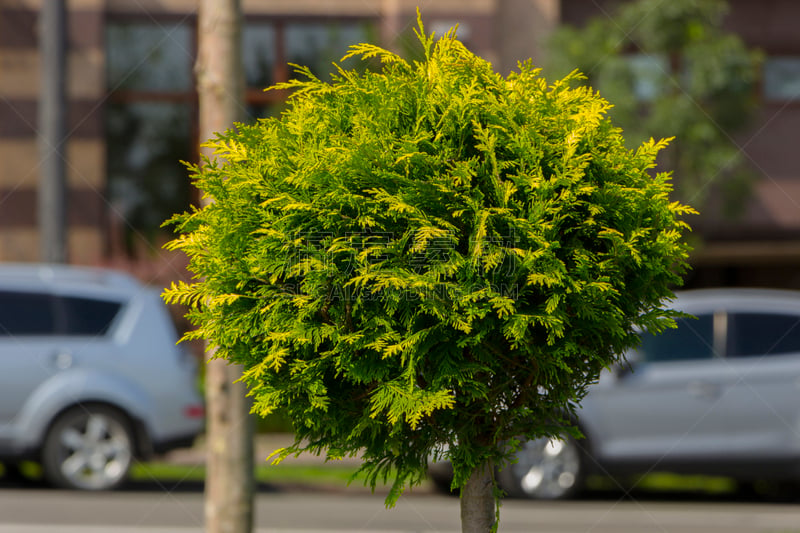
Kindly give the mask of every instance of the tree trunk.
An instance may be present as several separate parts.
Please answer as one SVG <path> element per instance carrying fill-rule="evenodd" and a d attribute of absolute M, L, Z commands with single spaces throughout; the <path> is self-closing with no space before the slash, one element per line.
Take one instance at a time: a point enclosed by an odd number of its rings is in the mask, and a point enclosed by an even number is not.
<path fill-rule="evenodd" d="M 254 485 L 252 419 L 249 415 L 249 404 L 243 383 L 234 383 L 242 374 L 239 366 L 229 364 L 222 359 L 208 361 L 206 372 L 207 431 L 207 463 L 205 497 L 205 533 L 250 533 L 253 529 L 253 511 Z"/>
<path fill-rule="evenodd" d="M 206 533 L 250 533 L 253 528 L 253 510 L 254 488 L 252 420 L 249 414 L 249 404 L 243 383 L 234 383 L 241 375 L 241 368 L 220 359 L 208 361 L 206 372 L 207 433 L 207 469 L 205 499 Z M 199 138 L 203 141 L 232 127 L 235 122 L 243 120 L 244 81 L 241 52 L 241 7 L 238 0 L 200 0 L 198 14 L 198 56 L 196 68 L 199 102 Z M 210 159 L 214 154 L 206 152 Z"/>
<path fill-rule="evenodd" d="M 496 504 L 494 496 L 493 465 L 485 462 L 474 470 L 466 484 L 461 490 L 460 506 L 461 510 L 462 533 L 489 533 L 494 530 L 496 515 Z"/>

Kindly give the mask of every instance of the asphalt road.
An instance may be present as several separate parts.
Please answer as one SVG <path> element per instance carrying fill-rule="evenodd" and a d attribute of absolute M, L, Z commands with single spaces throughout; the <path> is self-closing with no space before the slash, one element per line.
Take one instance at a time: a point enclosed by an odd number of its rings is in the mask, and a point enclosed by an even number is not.
<path fill-rule="evenodd" d="M 696 500 L 620 499 L 619 495 L 601 496 L 584 501 L 548 503 L 510 500 L 503 503 L 500 532 L 519 533 L 800 533 L 800 505 L 734 501 Z M 122 491 L 95 494 L 52 490 L 40 487 L 0 487 L 0 533 L 201 533 L 203 529 L 203 495 L 200 486 L 189 484 L 177 489 L 158 485 L 134 486 Z M 281 487 L 261 487 L 256 502 L 256 533 L 456 533 L 460 531 L 458 499 L 425 491 L 404 495 L 394 509 L 384 509 L 382 495 L 372 495 L 360 489 L 328 492 Z"/>

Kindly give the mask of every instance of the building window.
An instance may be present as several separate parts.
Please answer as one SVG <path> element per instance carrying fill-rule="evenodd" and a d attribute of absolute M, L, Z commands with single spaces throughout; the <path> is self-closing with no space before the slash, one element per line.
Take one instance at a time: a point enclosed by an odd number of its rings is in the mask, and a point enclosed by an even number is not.
<path fill-rule="evenodd" d="M 177 23 L 168 21 L 118 18 L 109 22 L 106 31 L 107 61 L 107 80 L 110 96 L 106 109 L 108 191 L 112 217 L 112 253 L 134 254 L 141 242 L 148 243 L 158 240 L 162 222 L 176 213 L 187 209 L 192 199 L 188 173 L 181 161 L 197 161 L 197 99 L 193 69 L 197 50 L 195 20 Z M 242 30 L 243 61 L 246 84 L 246 105 L 250 119 L 279 115 L 288 94 L 281 91 L 263 91 L 268 87 L 293 77 L 289 63 L 307 66 L 321 79 L 329 79 L 334 67 L 352 44 L 375 41 L 374 24 L 366 19 L 304 21 L 269 18 L 247 20 Z"/>
<path fill-rule="evenodd" d="M 778 57 L 775 56 L 766 58 L 763 67 L 763 93 L 765 101 L 788 101 L 800 99 L 800 57 L 794 56 L 786 56 Z"/>
<path fill-rule="evenodd" d="M 118 246 L 124 246 L 128 252 L 133 252 L 138 241 L 152 242 L 160 230 L 161 223 L 174 213 L 183 211 L 188 207 L 191 193 L 187 170 L 181 162 L 195 160 L 191 141 L 192 121 L 192 105 L 184 102 L 135 100 L 126 102 L 114 102 L 106 107 L 108 193 L 112 211 L 112 219 L 117 223 L 113 229 Z"/>
<path fill-rule="evenodd" d="M 275 68 L 277 64 L 276 35 L 274 24 L 266 23 L 251 23 L 245 25 L 242 32 L 242 51 L 246 85 L 255 88 L 265 88 L 272 85 L 276 82 L 275 75 Z"/>
<path fill-rule="evenodd" d="M 295 76 L 290 64 L 308 67 L 321 80 L 330 80 L 334 62 L 339 62 L 353 44 L 376 41 L 377 34 L 372 23 L 356 20 L 354 21 L 294 22 L 275 21 L 271 22 L 247 22 L 243 30 L 243 59 L 247 88 L 248 112 L 252 118 L 275 116 L 280 113 L 286 95 L 275 91 L 263 92 L 268 87 Z"/>
<path fill-rule="evenodd" d="M 330 75 L 334 70 L 332 63 L 337 62 L 348 52 L 350 45 L 372 41 L 368 25 L 361 23 L 343 23 L 337 24 L 323 23 L 287 24 L 286 31 L 286 38 L 287 58 L 290 63 L 309 67 L 315 75 L 324 80 L 330 80 Z"/>
<path fill-rule="evenodd" d="M 107 70 L 108 84 L 112 91 L 122 90 L 159 92 L 170 91 L 191 91 L 193 87 L 192 67 L 193 59 L 192 28 L 187 24 L 153 24 L 134 23 L 130 24 L 112 24 L 107 27 L 106 39 L 107 45 Z"/>
<path fill-rule="evenodd" d="M 195 160 L 192 138 L 195 94 L 192 69 L 194 61 L 194 29 L 191 23 L 157 23 L 149 22 L 111 23 L 106 28 L 107 58 L 107 82 L 112 98 L 106 107 L 105 120 L 106 127 L 108 191 L 112 223 L 111 234 L 113 251 L 132 255 L 142 244 L 155 241 L 161 225 L 170 215 L 188 208 L 191 193 L 186 170 L 181 161 Z"/>

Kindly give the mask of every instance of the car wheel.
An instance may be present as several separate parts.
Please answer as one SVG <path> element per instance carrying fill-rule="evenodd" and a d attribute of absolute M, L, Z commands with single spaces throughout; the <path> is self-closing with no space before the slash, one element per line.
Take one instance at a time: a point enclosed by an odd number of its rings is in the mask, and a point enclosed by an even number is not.
<path fill-rule="evenodd" d="M 126 419 L 119 411 L 101 406 L 83 406 L 69 410 L 58 417 L 49 430 L 45 439 L 42 454 L 42 464 L 45 477 L 50 483 L 63 488 L 90 490 L 105 490 L 114 488 L 125 480 L 132 462 L 133 454 L 133 436 Z"/>
<path fill-rule="evenodd" d="M 442 464 L 436 464 L 434 468 L 429 468 L 428 472 L 429 478 L 438 492 L 445 494 L 449 494 L 453 495 L 458 494 L 458 490 L 451 487 L 454 475 L 451 463 L 447 462 Z"/>
<path fill-rule="evenodd" d="M 525 441 L 515 455 L 516 462 L 506 465 L 498 474 L 498 483 L 507 494 L 513 497 L 537 499 L 564 499 L 574 496 L 582 487 L 585 475 L 584 462 L 582 452 L 573 438 L 566 437 L 562 438 L 543 438 Z"/>

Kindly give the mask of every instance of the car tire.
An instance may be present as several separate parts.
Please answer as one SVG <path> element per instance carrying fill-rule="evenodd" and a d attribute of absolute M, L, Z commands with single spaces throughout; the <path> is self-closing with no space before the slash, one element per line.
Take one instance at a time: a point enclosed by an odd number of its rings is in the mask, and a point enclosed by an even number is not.
<path fill-rule="evenodd" d="M 443 494 L 457 495 L 459 493 L 458 489 L 453 489 L 451 485 L 454 477 L 452 466 L 448 461 L 446 464 L 438 465 L 434 468 L 429 469 L 428 474 L 429 478 L 437 491 Z"/>
<path fill-rule="evenodd" d="M 104 406 L 79 406 L 62 413 L 54 422 L 46 435 L 42 451 L 42 465 L 45 478 L 52 484 L 60 488 L 90 490 L 108 490 L 117 487 L 126 479 L 133 460 L 134 440 L 127 418 L 120 411 Z"/>
<path fill-rule="evenodd" d="M 508 464 L 497 473 L 498 484 L 509 496 L 519 498 L 554 500 L 567 499 L 578 494 L 583 487 L 586 473 L 584 453 L 572 437 L 542 438 L 524 441 L 515 455 L 515 462 Z"/>

